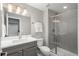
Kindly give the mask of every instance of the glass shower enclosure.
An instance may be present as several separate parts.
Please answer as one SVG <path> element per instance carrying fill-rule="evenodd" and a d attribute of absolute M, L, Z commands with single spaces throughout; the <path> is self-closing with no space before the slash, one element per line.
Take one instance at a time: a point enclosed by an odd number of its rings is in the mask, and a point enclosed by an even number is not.
<path fill-rule="evenodd" d="M 77 50 L 78 52 L 77 47 L 77 11 L 73 10 L 69 11 L 69 12 L 74 14 L 70 14 L 66 15 L 64 13 L 62 14 L 57 15 L 53 16 L 51 16 L 51 17 L 50 21 L 51 19 L 50 24 L 52 24 L 48 27 L 52 29 L 50 30 L 52 33 L 53 34 L 49 34 L 49 46 L 51 50 L 51 52 L 59 56 L 76 56 L 77 54 Z M 70 12 L 73 11 L 75 12 Z"/>

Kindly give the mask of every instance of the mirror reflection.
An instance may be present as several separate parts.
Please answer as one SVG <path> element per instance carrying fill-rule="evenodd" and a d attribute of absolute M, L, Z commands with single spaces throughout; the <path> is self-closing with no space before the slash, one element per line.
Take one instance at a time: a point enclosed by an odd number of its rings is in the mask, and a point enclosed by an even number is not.
<path fill-rule="evenodd" d="M 9 16 L 8 21 L 8 36 L 17 36 L 18 35 L 20 31 L 19 28 L 20 28 L 19 23 L 19 19 L 11 18 Z"/>

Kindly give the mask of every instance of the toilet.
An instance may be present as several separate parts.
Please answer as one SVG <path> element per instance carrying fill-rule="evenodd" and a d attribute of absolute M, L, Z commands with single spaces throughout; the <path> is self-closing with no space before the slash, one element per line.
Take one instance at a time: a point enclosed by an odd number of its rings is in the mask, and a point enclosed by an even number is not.
<path fill-rule="evenodd" d="M 41 55 L 48 56 L 50 55 L 50 48 L 46 46 L 43 46 L 43 39 L 41 38 L 42 39 L 38 39 L 37 44 L 39 51 L 40 49 Z"/>

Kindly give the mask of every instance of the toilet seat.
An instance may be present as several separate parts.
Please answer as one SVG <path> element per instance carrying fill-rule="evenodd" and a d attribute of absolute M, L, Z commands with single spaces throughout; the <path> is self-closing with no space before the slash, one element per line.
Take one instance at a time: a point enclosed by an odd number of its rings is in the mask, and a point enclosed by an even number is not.
<path fill-rule="evenodd" d="M 37 45 L 39 49 L 39 54 L 46 55 L 44 56 L 49 56 L 50 54 L 50 48 L 46 46 L 43 46 L 43 39 L 41 38 L 37 41 Z"/>
<path fill-rule="evenodd" d="M 40 50 L 41 50 L 49 52 L 50 50 L 51 49 L 46 46 L 42 46 L 38 48 L 40 48 Z"/>
<path fill-rule="evenodd" d="M 41 52 L 45 55 L 49 55 L 50 51 L 50 50 L 51 49 L 46 46 L 40 46 L 39 48 Z"/>

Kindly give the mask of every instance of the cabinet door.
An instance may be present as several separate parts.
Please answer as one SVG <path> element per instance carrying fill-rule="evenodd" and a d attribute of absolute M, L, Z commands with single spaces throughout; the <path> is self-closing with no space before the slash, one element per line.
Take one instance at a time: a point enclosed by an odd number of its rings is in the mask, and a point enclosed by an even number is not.
<path fill-rule="evenodd" d="M 27 48 L 23 49 L 23 55 L 26 56 L 37 56 L 37 51 L 36 53 L 37 48 L 35 47 L 31 47 L 33 48 Z"/>
<path fill-rule="evenodd" d="M 10 54 L 7 55 L 9 56 L 22 56 L 22 51 L 17 51 L 19 52 L 14 52 Z"/>

